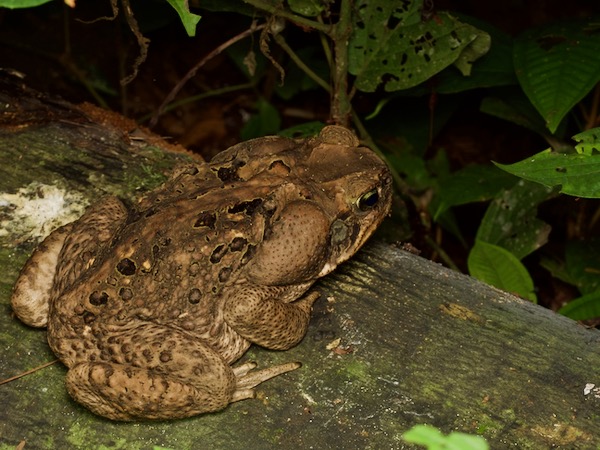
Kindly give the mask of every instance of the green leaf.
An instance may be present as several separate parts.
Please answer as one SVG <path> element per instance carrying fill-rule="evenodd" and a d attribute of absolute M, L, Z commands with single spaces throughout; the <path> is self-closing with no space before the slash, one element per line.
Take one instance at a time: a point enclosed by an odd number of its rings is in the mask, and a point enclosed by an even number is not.
<path fill-rule="evenodd" d="M 428 450 L 486 450 L 489 448 L 487 442 L 481 436 L 475 436 L 457 432 L 451 432 L 449 435 L 445 436 L 435 427 L 428 425 L 415 425 L 401 436 L 405 442 L 427 446 Z"/>
<path fill-rule="evenodd" d="M 539 184 L 528 182 L 520 179 L 511 189 L 502 189 L 488 207 L 477 233 L 476 239 L 482 241 L 499 246 L 509 251 L 520 260 L 546 243 L 551 227 L 546 223 L 536 218 L 535 214 L 540 203 L 548 198 L 551 193 L 552 189 Z"/>
<path fill-rule="evenodd" d="M 473 64 L 473 69 L 470 76 L 464 76 L 452 67 L 443 70 L 436 78 L 435 92 L 444 94 L 456 93 L 477 88 L 517 85 L 518 81 L 514 72 L 512 55 L 513 51 L 513 42 L 510 36 L 493 27 L 486 22 L 462 15 L 457 15 L 458 19 L 473 26 L 489 35 L 492 44 L 487 52 Z M 431 87 L 424 86 L 425 90 Z"/>
<path fill-rule="evenodd" d="M 474 277 L 480 280 L 505 291 L 512 293 L 517 294 L 523 298 L 536 302 L 536 296 L 534 292 L 534 287 L 532 279 L 526 269 L 517 257 L 504 248 L 477 239 L 473 248 L 472 248 L 468 257 L 468 265 L 469 273 Z"/>
<path fill-rule="evenodd" d="M 589 155 L 581 154 L 568 154 L 553 152 L 548 149 L 531 157 L 516 163 L 509 165 L 493 163 L 498 167 L 516 176 L 548 186 L 553 187 L 560 186 L 560 192 L 570 195 L 587 198 L 600 198 L 600 154 Z"/>
<path fill-rule="evenodd" d="M 574 21 L 566 21 L 528 30 L 517 38 L 514 43 L 514 63 L 516 74 L 523 89 L 530 100 L 546 121 L 547 128 L 553 133 L 563 118 L 600 80 L 600 33 L 590 31 L 594 18 Z"/>
<path fill-rule="evenodd" d="M 279 131 L 277 134 L 281 136 L 292 138 L 302 138 L 311 137 L 316 135 L 322 130 L 325 125 L 323 122 L 317 121 L 313 121 L 311 122 L 307 122 Z"/>
<path fill-rule="evenodd" d="M 566 316 L 574 320 L 586 320 L 600 317 L 600 291 L 597 291 L 583 296 L 571 301 L 566 305 L 559 309 L 558 313 Z"/>
<path fill-rule="evenodd" d="M 294 12 L 308 17 L 312 17 L 316 16 L 326 9 L 328 2 L 321 0 L 288 0 L 288 4 L 290 9 Z"/>
<path fill-rule="evenodd" d="M 575 147 L 578 153 L 583 154 L 590 156 L 593 154 L 594 150 L 600 151 L 600 128 L 594 128 L 575 135 L 573 138 L 578 143 Z"/>
<path fill-rule="evenodd" d="M 501 90 L 500 95 L 492 97 L 485 97 L 480 104 L 480 110 L 485 113 L 513 123 L 545 136 L 550 134 L 545 125 L 545 121 L 527 98 L 520 89 L 517 93 L 511 89 L 507 90 Z"/>
<path fill-rule="evenodd" d="M 189 10 L 188 0 L 167 0 L 170 5 L 175 9 L 178 14 L 183 25 L 189 37 L 195 36 L 196 30 L 196 26 L 201 18 L 201 16 L 194 14 L 192 14 Z"/>
<path fill-rule="evenodd" d="M 281 124 L 281 119 L 276 108 L 264 99 L 260 98 L 257 102 L 257 113 L 251 117 L 241 130 L 241 140 L 243 141 L 258 137 L 275 134 L 279 131 Z"/>
<path fill-rule="evenodd" d="M 588 294 L 600 290 L 600 239 L 592 239 L 584 241 L 571 241 L 567 243 L 565 254 L 565 260 L 566 270 L 570 278 L 578 288 L 582 294 Z"/>
<path fill-rule="evenodd" d="M 434 219 L 436 219 L 446 210 L 451 207 L 474 202 L 489 200 L 495 196 L 501 189 L 511 187 L 515 182 L 514 177 L 508 176 L 501 171 L 490 165 L 472 165 L 462 169 L 441 180 L 439 184 L 438 191 L 439 201 L 434 212 Z"/>
<path fill-rule="evenodd" d="M 52 0 L 0 0 L 0 7 L 9 8 L 9 9 L 26 8 L 35 7 L 49 2 Z"/>
<path fill-rule="evenodd" d="M 429 21 L 421 21 L 422 0 L 405 1 L 373 0 L 359 0 L 355 6 L 354 31 L 349 43 L 349 72 L 356 76 L 356 88 L 366 92 L 374 92 L 381 83 L 386 91 L 393 91 L 410 88 L 421 83 L 450 65 L 455 63 L 464 76 L 469 74 L 472 62 L 487 52 L 490 42 L 489 35 L 468 24 L 461 22 L 447 13 L 439 13 Z"/>

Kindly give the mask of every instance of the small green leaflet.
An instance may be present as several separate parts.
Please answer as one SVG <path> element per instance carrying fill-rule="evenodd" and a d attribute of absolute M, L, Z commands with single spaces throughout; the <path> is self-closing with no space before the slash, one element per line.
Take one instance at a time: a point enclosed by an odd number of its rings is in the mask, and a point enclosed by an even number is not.
<path fill-rule="evenodd" d="M 196 26 L 201 18 L 201 16 L 191 13 L 189 9 L 188 0 L 167 0 L 170 5 L 175 9 L 179 16 L 181 21 L 184 26 L 188 36 L 192 37 L 195 36 L 196 30 Z"/>

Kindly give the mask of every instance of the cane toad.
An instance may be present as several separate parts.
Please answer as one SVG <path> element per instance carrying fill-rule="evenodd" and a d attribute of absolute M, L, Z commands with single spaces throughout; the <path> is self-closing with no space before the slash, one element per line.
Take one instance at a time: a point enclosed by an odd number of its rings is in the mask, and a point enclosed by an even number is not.
<path fill-rule="evenodd" d="M 232 402 L 253 397 L 253 388 L 261 382 L 299 367 L 295 362 L 256 371 L 252 362 L 232 367 L 252 343 L 271 349 L 287 350 L 301 341 L 306 332 L 312 305 L 319 295 L 308 288 L 356 252 L 389 212 L 391 202 L 391 176 L 384 163 L 345 128 L 330 125 L 314 138 L 299 140 L 277 137 L 258 138 L 231 147 L 206 164 L 190 164 L 178 170 L 165 184 L 145 196 L 133 207 L 114 197 L 107 197 L 90 207 L 80 219 L 56 230 L 43 241 L 23 269 L 13 291 L 12 307 L 20 319 L 31 326 L 47 326 L 49 346 L 68 368 L 66 386 L 71 396 L 95 413 L 116 420 L 161 419 L 184 417 L 220 410 Z"/>

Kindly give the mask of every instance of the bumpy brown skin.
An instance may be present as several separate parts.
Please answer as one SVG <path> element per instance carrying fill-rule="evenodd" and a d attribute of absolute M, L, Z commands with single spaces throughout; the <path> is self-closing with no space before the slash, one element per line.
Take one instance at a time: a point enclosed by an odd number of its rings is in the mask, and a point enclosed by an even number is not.
<path fill-rule="evenodd" d="M 353 255 L 389 212 L 391 201 L 391 177 L 384 163 L 343 127 L 330 126 L 308 141 L 269 137 L 243 142 L 223 152 L 207 165 L 188 165 L 175 173 L 171 179 L 130 208 L 111 196 L 90 207 L 79 220 L 53 232 L 38 248 L 21 273 L 11 300 L 19 319 L 33 326 L 47 326 L 49 345 L 68 368 L 67 389 L 73 397 L 94 412 L 114 420 L 169 419 L 220 410 L 233 401 L 253 397 L 253 387 L 269 378 L 299 367 L 297 362 L 253 372 L 254 364 L 231 367 L 253 343 L 280 351 L 296 345 L 305 335 L 312 305 L 319 295 L 306 290 L 319 278 Z"/>

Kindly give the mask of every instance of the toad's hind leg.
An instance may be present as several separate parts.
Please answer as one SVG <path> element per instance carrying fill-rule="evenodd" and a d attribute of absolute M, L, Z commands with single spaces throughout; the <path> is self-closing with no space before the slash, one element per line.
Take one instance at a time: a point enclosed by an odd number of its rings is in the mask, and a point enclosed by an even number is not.
<path fill-rule="evenodd" d="M 121 334 L 112 341 L 119 346 L 111 350 L 114 356 L 113 362 L 80 362 L 71 367 L 67 375 L 67 388 L 72 397 L 95 413 L 111 419 L 127 421 L 182 418 L 224 409 L 229 403 L 255 396 L 252 388 L 263 381 L 298 367 L 295 363 L 252 372 L 253 364 L 246 364 L 234 369 L 215 351 L 201 342 L 175 330 L 150 324 L 139 329 L 135 336 Z M 146 343 L 139 343 L 144 338 Z"/>
<path fill-rule="evenodd" d="M 21 321 L 31 326 L 42 327 L 47 325 L 50 295 L 53 285 L 53 281 L 61 250 L 67 236 L 72 228 L 72 224 L 68 224 L 55 230 L 41 243 L 31 256 L 23 268 L 14 286 L 11 301 L 12 309 Z"/>

